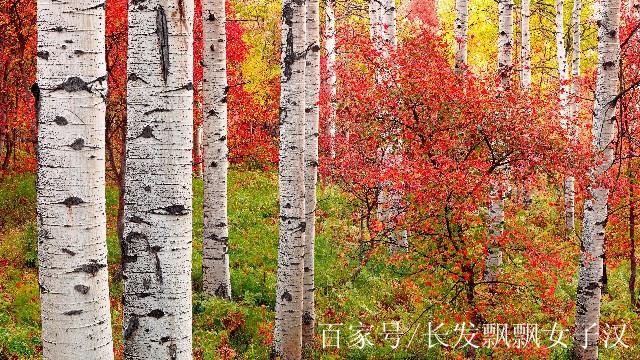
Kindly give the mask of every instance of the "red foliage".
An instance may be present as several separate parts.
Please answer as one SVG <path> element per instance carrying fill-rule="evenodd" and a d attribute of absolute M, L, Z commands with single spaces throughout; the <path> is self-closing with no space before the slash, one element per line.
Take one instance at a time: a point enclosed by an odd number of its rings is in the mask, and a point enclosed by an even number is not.
<path fill-rule="evenodd" d="M 30 86 L 35 81 L 37 36 L 36 35 L 36 0 L 0 0 L 0 69 L 0 136 L 0 179 L 6 174 L 18 173 L 35 170 L 34 145 L 37 141 L 35 117 L 34 99 L 30 92 Z"/>

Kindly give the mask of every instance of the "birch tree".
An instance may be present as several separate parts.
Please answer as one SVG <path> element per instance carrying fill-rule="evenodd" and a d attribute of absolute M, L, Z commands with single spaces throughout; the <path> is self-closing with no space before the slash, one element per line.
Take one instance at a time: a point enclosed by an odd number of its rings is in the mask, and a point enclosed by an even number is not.
<path fill-rule="evenodd" d="M 38 128 L 37 213 L 38 239 L 39 283 L 41 306 L 43 359 L 113 359 L 113 352 L 108 285 L 105 198 L 105 100 L 107 90 L 105 52 L 105 8 L 99 0 L 78 0 L 73 2 L 38 1 L 37 8 L 38 41 L 37 48 L 37 83 L 31 87 L 36 100 L 36 112 Z"/>
<path fill-rule="evenodd" d="M 593 360 L 598 358 L 598 340 L 603 270 L 605 228 L 608 217 L 608 205 L 609 187 L 601 180 L 613 162 L 616 113 L 616 107 L 620 50 L 619 33 L 620 11 L 620 0 L 606 0 L 601 3 L 598 18 L 598 51 L 597 72 L 592 133 L 592 146 L 597 156 L 589 172 L 590 182 L 588 189 L 588 195 L 584 203 L 584 211 L 578 284 L 577 291 L 574 343 L 574 356 L 579 359 Z"/>
<path fill-rule="evenodd" d="M 555 8 L 556 40 L 557 69 L 558 71 L 560 109 L 559 113 L 562 126 L 569 135 L 571 128 L 570 123 L 571 107 L 569 101 L 569 81 L 567 57 L 564 41 L 565 32 L 564 29 L 564 7 L 563 0 L 556 0 Z M 565 179 L 564 189 L 565 215 L 565 225 L 569 233 L 574 230 L 574 182 L 572 177 L 568 176 Z"/>
<path fill-rule="evenodd" d="M 280 128 L 279 170 L 279 193 L 280 213 L 278 263 L 276 290 L 276 300 L 273 347 L 275 355 L 287 360 L 300 359 L 302 344 L 303 278 L 305 247 L 305 181 L 304 177 L 305 123 L 305 89 L 306 15 L 306 0 L 284 0 L 282 4 L 282 38 L 281 71 Z"/>
<path fill-rule="evenodd" d="M 325 27 L 325 42 L 327 62 L 326 66 L 328 74 L 327 83 L 330 95 L 329 104 L 329 126 L 330 148 L 330 156 L 333 160 L 336 156 L 335 149 L 336 121 L 337 106 L 336 102 L 337 90 L 336 59 L 336 41 L 335 37 L 336 31 L 335 4 L 335 0 L 326 0 L 325 13 L 326 18 Z"/>
<path fill-rule="evenodd" d="M 316 192 L 318 161 L 319 111 L 320 71 L 319 13 L 319 0 L 307 0 L 306 15 L 306 53 L 305 76 L 305 127 L 304 131 L 305 137 L 304 141 L 305 191 L 305 233 L 304 237 L 305 243 L 304 266 L 304 287 L 302 325 L 303 346 L 312 346 L 314 341 L 314 325 L 315 319 L 314 296 L 315 285 L 314 278 L 314 253 L 316 200 Z"/>
<path fill-rule="evenodd" d="M 522 0 L 521 9 L 521 64 L 522 68 L 521 73 L 521 79 L 522 87 L 528 91 L 531 85 L 531 51 L 530 47 L 531 43 L 530 36 L 530 0 Z"/>
<path fill-rule="evenodd" d="M 504 190 L 505 184 L 498 180 L 494 179 L 491 184 L 489 198 L 489 211 L 488 242 L 488 253 L 485 262 L 485 268 L 483 274 L 483 281 L 494 283 L 497 281 L 498 270 L 502 264 L 502 251 L 499 244 L 499 240 L 503 234 L 504 222 Z M 508 90 L 511 84 L 510 78 L 512 67 L 513 23 L 513 0 L 498 0 L 499 23 L 498 36 L 498 74 L 500 78 L 500 91 Z M 504 171 L 503 167 L 496 171 Z"/>
<path fill-rule="evenodd" d="M 192 359 L 191 255 L 192 198 L 193 94 L 193 2 L 180 0 L 129 0 L 129 16 L 127 106 L 128 117 L 125 189 L 125 236 L 122 249 L 124 286 L 123 299 L 124 314 L 123 327 L 124 357 L 128 359 Z"/>
<path fill-rule="evenodd" d="M 202 8 L 204 44 L 204 124 L 205 128 L 204 151 L 205 166 L 204 177 L 204 197 L 203 201 L 204 213 L 203 248 L 203 288 L 206 293 L 227 299 L 231 299 L 231 289 L 229 267 L 228 242 L 227 193 L 228 150 L 227 145 L 227 84 L 226 63 L 225 0 L 204 0 Z"/>
<path fill-rule="evenodd" d="M 575 141 L 576 131 L 576 125 L 578 109 L 578 105 L 575 98 L 578 92 L 578 85 L 576 80 L 580 75 L 581 38 L 581 28 L 580 24 L 581 20 L 581 0 L 574 0 L 572 14 L 572 29 L 573 33 L 572 50 L 572 79 L 570 87 L 569 106 L 569 121 L 567 125 L 570 141 Z M 573 176 L 567 176 L 565 179 L 565 207 L 566 227 L 569 234 L 575 230 L 575 180 Z"/>
<path fill-rule="evenodd" d="M 468 24 L 469 0 L 456 0 L 455 7 L 455 12 L 456 16 L 455 21 L 454 35 L 455 43 L 455 60 L 454 65 L 456 73 L 462 73 L 463 69 L 467 66 L 467 59 L 468 53 L 467 49 L 468 37 Z"/>
<path fill-rule="evenodd" d="M 370 37 L 373 42 L 375 47 L 378 48 L 380 40 L 381 33 L 382 9 L 382 0 L 369 0 L 368 4 L 369 14 L 369 21 Z"/>
<path fill-rule="evenodd" d="M 404 212 L 404 208 L 402 202 L 403 192 L 399 190 L 389 181 L 385 181 L 380 187 L 378 199 L 378 209 L 377 214 L 378 218 L 387 228 L 389 235 L 389 250 L 390 254 L 405 252 L 408 248 L 407 232 L 403 229 L 397 229 L 398 219 Z M 377 36 L 380 48 L 384 66 L 378 73 L 379 82 L 393 82 L 395 78 L 393 67 L 392 51 L 395 51 L 397 47 L 396 26 L 396 13 L 395 0 L 380 0 L 379 19 L 380 24 L 376 29 L 380 32 Z M 402 157 L 394 153 L 393 145 L 389 145 L 382 149 L 382 165 L 384 171 L 395 162 L 402 162 Z M 391 138 L 392 133 L 382 134 L 383 137 Z M 379 114 L 383 117 L 388 116 L 387 114 Z"/>

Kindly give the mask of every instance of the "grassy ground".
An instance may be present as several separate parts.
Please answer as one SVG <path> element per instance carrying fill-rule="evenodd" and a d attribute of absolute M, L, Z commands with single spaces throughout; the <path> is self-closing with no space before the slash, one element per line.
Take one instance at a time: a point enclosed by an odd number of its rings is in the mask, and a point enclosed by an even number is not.
<path fill-rule="evenodd" d="M 320 359 L 455 359 L 451 353 L 442 353 L 439 347 L 429 348 L 425 337 L 420 335 L 436 313 L 424 310 L 429 304 L 428 292 L 397 274 L 384 256 L 376 255 L 354 276 L 361 262 L 352 256 L 356 251 L 354 241 L 361 234 L 350 217 L 352 210 L 348 196 L 333 187 L 322 186 L 318 193 L 318 218 L 316 248 L 316 297 L 317 321 L 321 324 L 341 324 L 341 349 L 322 349 L 322 331 L 327 326 L 319 326 L 315 349 L 308 352 L 309 357 Z M 233 301 L 224 301 L 201 294 L 202 200 L 202 181 L 194 180 L 194 228 L 193 277 L 194 353 L 197 359 L 268 359 L 272 337 L 275 295 L 278 217 L 277 188 L 277 173 L 234 169 L 230 172 L 229 195 L 230 257 Z M 0 186 L 0 359 L 36 359 L 41 357 L 39 302 L 37 279 L 37 264 L 34 175 L 24 175 L 5 180 Z M 120 255 L 115 227 L 118 193 L 114 187 L 107 187 L 107 198 L 109 266 L 114 340 L 117 358 L 121 358 L 121 298 L 122 284 L 113 280 Z M 638 316 L 626 309 L 625 285 L 628 269 L 620 266 L 611 272 L 609 301 L 603 306 L 603 317 L 633 323 Z M 403 324 L 412 324 L 422 313 L 421 328 L 411 347 L 406 347 L 408 337 L 403 338 L 398 349 L 391 349 L 381 333 L 383 322 L 399 321 Z M 361 323 L 377 326 L 369 336 L 374 345 L 359 349 L 348 344 L 353 340 L 349 326 Z M 616 349 L 602 352 L 605 359 L 631 359 L 639 357 L 637 346 L 627 351 Z M 568 302 L 575 296 L 575 279 L 559 286 L 558 293 Z M 548 358 L 567 359 L 567 350 L 555 349 Z M 483 351 L 487 358 L 505 358 Z M 537 358 L 521 355 L 508 358 L 528 359 Z"/>

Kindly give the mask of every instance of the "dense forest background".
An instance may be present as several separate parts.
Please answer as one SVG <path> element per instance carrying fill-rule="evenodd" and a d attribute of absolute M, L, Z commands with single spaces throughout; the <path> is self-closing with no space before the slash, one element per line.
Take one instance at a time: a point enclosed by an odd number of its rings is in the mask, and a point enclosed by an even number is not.
<path fill-rule="evenodd" d="M 325 359 L 456 359 L 468 356 L 467 349 L 428 345 L 427 328 L 442 323 L 452 346 L 458 338 L 456 324 L 537 324 L 541 346 L 514 347 L 514 343 L 477 348 L 476 358 L 565 359 L 571 356 L 584 200 L 588 198 L 589 170 L 593 160 L 592 127 L 597 60 L 598 2 L 582 1 L 579 75 L 563 80 L 558 75 L 555 1 L 542 0 L 531 3 L 531 82 L 523 88 L 519 0 L 515 2 L 513 63 L 507 74 L 512 86 L 501 88 L 498 70 L 498 4 L 491 0 L 470 0 L 468 62 L 462 73 L 455 71 L 455 0 L 398 0 L 398 47 L 392 52 L 393 66 L 371 44 L 367 3 L 359 0 L 335 0 L 337 91 L 333 97 L 327 81 L 325 4 L 321 2 L 321 37 L 320 148 L 316 250 L 316 339 L 308 356 Z M 202 125 L 202 19 L 196 15 L 194 25 L 193 273 L 193 338 L 195 359 L 269 359 L 273 338 L 278 236 L 278 151 L 280 91 L 280 3 L 267 0 L 227 1 L 226 11 L 228 96 L 229 196 L 229 242 L 232 301 L 211 297 L 202 293 L 202 157 L 199 130 Z M 31 89 L 36 77 L 37 39 L 36 0 L 0 0 L 0 307 L 0 359 L 33 359 L 41 357 L 35 182 L 37 141 L 36 110 Z M 637 2 L 624 0 L 621 7 L 619 77 L 612 165 L 600 181 L 610 187 L 602 300 L 600 359 L 640 359 L 636 251 L 640 93 L 640 16 Z M 111 308 L 116 358 L 122 358 L 122 282 L 120 245 L 126 124 L 127 0 L 106 0 L 106 49 L 109 91 L 106 101 L 107 236 Z M 497 181 L 504 196 L 504 232 L 498 239 L 503 261 L 497 286 L 481 279 L 486 254 L 489 193 Z M 379 184 L 391 181 L 404 195 L 403 212 L 392 229 L 378 219 Z M 564 182 L 567 175 L 575 178 L 575 231 L 566 228 Z M 568 135 L 559 89 L 570 84 L 578 90 L 570 96 L 577 110 L 570 121 L 575 132 Z M 565 35 L 561 42 L 570 60 L 573 56 L 572 0 L 564 2 Z M 342 342 L 339 348 L 323 345 L 324 324 L 342 324 Z M 409 251 L 389 254 L 389 236 L 400 228 L 408 233 Z M 623 345 L 605 347 L 606 325 L 626 325 Z M 368 333 L 372 346 L 354 346 L 350 326 L 374 326 Z M 392 349 L 384 323 L 399 323 L 399 346 Z M 550 329 L 564 329 L 562 344 L 553 346 L 559 333 Z M 336 122 L 336 136 L 329 137 L 330 121 Z M 380 69 L 389 69 L 393 76 L 380 76 Z M 195 14 L 201 12 L 200 0 L 195 0 Z"/>

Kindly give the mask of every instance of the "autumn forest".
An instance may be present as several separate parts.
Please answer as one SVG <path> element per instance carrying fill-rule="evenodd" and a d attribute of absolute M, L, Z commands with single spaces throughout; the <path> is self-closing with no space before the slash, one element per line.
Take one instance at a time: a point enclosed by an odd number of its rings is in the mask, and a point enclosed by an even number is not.
<path fill-rule="evenodd" d="M 640 135 L 640 3 L 633 0 L 45 0 L 0 0 L 0 359 L 168 359 L 538 359 L 615 360 L 640 359 L 640 284 L 638 262 Z"/>

